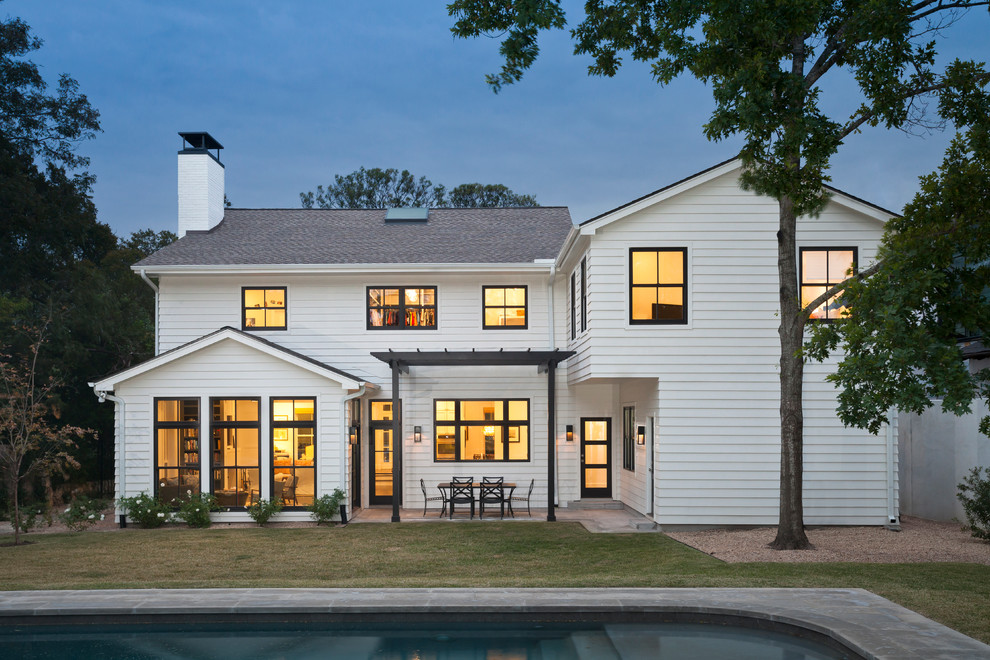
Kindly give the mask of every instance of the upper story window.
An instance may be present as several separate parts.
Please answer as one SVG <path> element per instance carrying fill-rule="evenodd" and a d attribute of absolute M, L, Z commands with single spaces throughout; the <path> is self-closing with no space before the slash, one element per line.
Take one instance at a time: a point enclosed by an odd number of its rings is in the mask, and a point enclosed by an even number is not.
<path fill-rule="evenodd" d="M 575 301 L 576 293 L 576 273 L 572 273 L 570 280 L 570 328 L 571 340 L 575 339 L 577 335 L 576 312 L 576 305 Z"/>
<path fill-rule="evenodd" d="M 687 324 L 687 269 L 686 248 L 630 248 L 630 324 Z"/>
<path fill-rule="evenodd" d="M 800 282 L 802 306 L 806 306 L 833 286 L 837 285 L 855 273 L 855 266 L 857 259 L 857 247 L 845 247 L 811 248 L 800 248 Z M 839 296 L 833 296 L 811 313 L 810 318 L 816 320 L 829 320 L 841 318 L 848 313 L 848 308 L 841 304 Z"/>
<path fill-rule="evenodd" d="M 273 330 L 286 330 L 286 287 L 254 288 L 243 287 L 242 292 L 242 329 L 247 330 L 256 330 L 260 329 Z"/>
<path fill-rule="evenodd" d="M 483 286 L 483 329 L 524 329 L 528 328 L 527 315 L 527 286 L 509 287 Z"/>
<path fill-rule="evenodd" d="M 436 287 L 368 287 L 368 312 L 367 329 L 436 329 Z"/>
<path fill-rule="evenodd" d="M 587 259 L 586 257 L 582 259 L 580 266 L 580 299 L 581 321 L 581 331 L 584 332 L 587 328 Z"/>

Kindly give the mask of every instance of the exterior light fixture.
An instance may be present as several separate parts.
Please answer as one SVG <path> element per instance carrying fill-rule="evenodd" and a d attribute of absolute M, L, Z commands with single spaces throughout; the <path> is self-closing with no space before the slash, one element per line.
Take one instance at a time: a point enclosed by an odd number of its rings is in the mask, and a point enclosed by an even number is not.
<path fill-rule="evenodd" d="M 358 425 L 351 425 L 349 428 L 349 443 L 353 445 L 358 444 Z"/>
<path fill-rule="evenodd" d="M 417 425 L 418 426 L 414 426 L 414 442 L 419 444 L 422 440 L 422 427 Z"/>
<path fill-rule="evenodd" d="M 638 426 L 637 433 L 637 445 L 645 445 L 646 433 L 646 427 L 641 425 L 642 426 Z"/>
<path fill-rule="evenodd" d="M 574 438 L 574 429 L 573 425 L 566 425 L 565 429 L 565 437 L 567 442 L 573 442 Z"/>

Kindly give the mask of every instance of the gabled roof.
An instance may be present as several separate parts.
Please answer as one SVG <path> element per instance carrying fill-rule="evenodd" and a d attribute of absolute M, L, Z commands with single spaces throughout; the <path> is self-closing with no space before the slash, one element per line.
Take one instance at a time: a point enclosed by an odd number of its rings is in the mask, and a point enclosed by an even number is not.
<path fill-rule="evenodd" d="M 742 168 L 741 158 L 734 157 L 622 205 L 583 222 L 579 226 L 583 233 L 590 233 L 615 221 L 719 177 Z M 825 185 L 826 190 L 830 192 L 832 201 L 883 222 L 893 217 L 898 217 L 898 214 L 844 192 L 831 186 Z"/>
<path fill-rule="evenodd" d="M 281 346 L 266 339 L 226 326 L 225 327 L 162 353 L 144 362 L 89 384 L 96 392 L 112 392 L 118 384 L 210 346 L 223 341 L 233 341 L 257 350 L 334 381 L 349 389 L 356 389 L 363 384 L 378 388 L 361 378 Z"/>
<path fill-rule="evenodd" d="M 226 209 L 221 223 L 209 231 L 188 233 L 180 239 L 136 264 L 134 269 L 183 266 L 318 265 L 347 264 L 530 264 L 537 260 L 555 259 L 572 225 L 567 207 L 528 207 L 524 208 L 430 209 L 428 222 L 406 223 L 385 222 L 386 210 Z"/>

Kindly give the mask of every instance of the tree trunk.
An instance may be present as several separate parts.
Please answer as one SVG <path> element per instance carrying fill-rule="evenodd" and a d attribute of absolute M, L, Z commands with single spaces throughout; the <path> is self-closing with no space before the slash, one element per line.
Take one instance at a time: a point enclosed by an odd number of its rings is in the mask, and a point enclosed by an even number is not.
<path fill-rule="evenodd" d="M 803 381 L 803 359 L 800 353 L 803 341 L 804 320 L 800 298 L 796 260 L 796 218 L 792 198 L 784 195 L 779 201 L 778 268 L 780 287 L 780 319 L 779 334 L 781 351 L 780 360 L 780 411 L 781 453 L 779 518 L 777 536 L 770 546 L 775 549 L 806 549 L 811 546 L 804 531 L 803 516 L 803 408 L 802 403 Z"/>
<path fill-rule="evenodd" d="M 21 516 L 20 517 L 19 502 L 20 462 L 18 459 L 11 467 L 11 471 L 8 477 L 8 489 L 12 498 L 11 522 L 13 523 L 14 533 L 14 546 L 19 544 Z"/>

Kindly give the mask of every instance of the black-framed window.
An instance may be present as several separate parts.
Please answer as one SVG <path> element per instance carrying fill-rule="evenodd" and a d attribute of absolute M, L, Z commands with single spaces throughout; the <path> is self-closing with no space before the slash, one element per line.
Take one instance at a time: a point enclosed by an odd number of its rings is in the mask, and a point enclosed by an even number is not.
<path fill-rule="evenodd" d="M 260 498 L 260 398 L 214 398 L 210 398 L 211 411 L 210 427 L 211 437 L 211 491 L 221 507 L 247 507 Z"/>
<path fill-rule="evenodd" d="M 316 493 L 316 401 L 314 397 L 297 397 L 293 398 L 272 398 L 271 403 L 272 463 L 273 471 L 271 486 L 272 497 L 279 497 L 287 508 L 312 506 Z"/>
<path fill-rule="evenodd" d="M 857 247 L 802 247 L 799 251 L 799 269 L 802 307 L 806 306 L 833 286 L 837 285 L 855 273 L 858 253 Z M 839 319 L 848 313 L 848 308 L 841 304 L 841 296 L 833 296 L 811 313 L 810 319 L 820 321 Z"/>
<path fill-rule="evenodd" d="M 518 286 L 482 286 L 483 310 L 483 329 L 528 329 L 528 287 L 524 285 Z"/>
<path fill-rule="evenodd" d="M 418 287 L 369 287 L 367 289 L 367 328 L 376 330 L 387 329 L 437 329 L 436 286 Z"/>
<path fill-rule="evenodd" d="M 434 430 L 435 462 L 458 461 L 528 461 L 530 454 L 529 416 L 529 399 L 491 400 L 465 399 L 436 399 L 434 403 Z"/>
<path fill-rule="evenodd" d="M 686 324 L 688 316 L 687 293 L 687 248 L 630 248 L 630 324 Z"/>
<path fill-rule="evenodd" d="M 577 334 L 576 325 L 576 273 L 572 273 L 570 281 L 570 317 L 571 339 L 575 339 Z"/>
<path fill-rule="evenodd" d="M 587 259 L 586 257 L 582 259 L 580 266 L 580 281 L 581 293 L 580 297 L 581 313 L 581 331 L 584 332 L 587 328 Z"/>
<path fill-rule="evenodd" d="M 283 287 L 242 287 L 242 330 L 287 330 L 286 298 L 287 288 Z"/>
<path fill-rule="evenodd" d="M 169 502 L 175 499 L 184 499 L 200 492 L 200 402 L 198 398 L 181 398 L 163 399 L 155 398 L 155 437 L 156 479 L 155 494 L 164 501 Z"/>
<path fill-rule="evenodd" d="M 623 437 L 622 451 L 623 457 L 623 468 L 627 470 L 635 470 L 635 450 L 636 446 L 635 411 L 635 406 L 624 406 L 623 411 L 622 427 Z"/>

